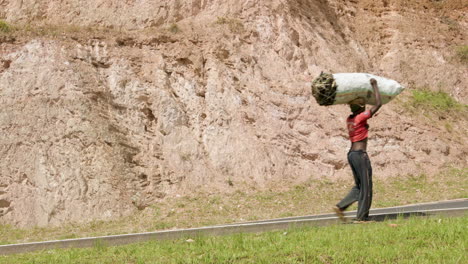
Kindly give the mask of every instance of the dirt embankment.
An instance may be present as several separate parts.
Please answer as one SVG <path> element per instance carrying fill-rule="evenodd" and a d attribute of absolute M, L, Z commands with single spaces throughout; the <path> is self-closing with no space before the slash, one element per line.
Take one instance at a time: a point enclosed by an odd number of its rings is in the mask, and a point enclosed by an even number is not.
<path fill-rule="evenodd" d="M 303 181 L 312 177 L 338 179 L 349 176 L 345 155 L 349 144 L 344 124 L 348 111 L 346 107 L 319 107 L 310 95 L 307 83 L 323 70 L 338 72 L 369 72 L 393 78 L 412 88 L 425 86 L 446 91 L 463 103 L 467 100 L 467 68 L 455 59 L 454 47 L 466 44 L 467 31 L 466 4 L 462 1 L 426 1 L 421 4 L 408 4 L 404 1 L 227 1 L 108 1 L 4 1 L 0 2 L 0 17 L 18 28 L 0 34 L 0 96 L 2 104 L 0 115 L 1 138 L 0 201 L 0 221 L 20 226 L 55 225 L 70 221 L 87 221 L 95 219 L 110 219 L 142 210 L 168 196 L 181 195 L 202 189 L 212 192 L 232 192 L 247 185 L 262 188 L 274 188 Z M 435 172 L 444 166 L 467 167 L 466 118 L 457 119 L 450 127 L 457 133 L 451 134 L 438 123 L 432 124 L 404 111 L 402 103 L 392 102 L 371 123 L 370 149 L 376 177 Z"/>

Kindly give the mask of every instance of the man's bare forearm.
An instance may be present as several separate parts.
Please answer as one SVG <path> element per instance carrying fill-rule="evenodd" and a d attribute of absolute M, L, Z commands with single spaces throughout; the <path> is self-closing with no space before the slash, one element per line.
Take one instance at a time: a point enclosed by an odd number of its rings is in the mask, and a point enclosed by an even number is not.
<path fill-rule="evenodd" d="M 380 92 L 378 87 L 377 82 L 373 77 L 370 81 L 370 82 L 372 86 L 376 104 L 370 109 L 372 115 L 373 115 L 379 110 L 382 105 Z"/>

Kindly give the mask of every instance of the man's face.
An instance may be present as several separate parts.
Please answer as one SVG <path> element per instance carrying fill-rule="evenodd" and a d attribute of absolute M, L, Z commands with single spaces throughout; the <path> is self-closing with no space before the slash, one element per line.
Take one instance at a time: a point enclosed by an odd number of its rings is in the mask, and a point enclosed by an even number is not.
<path fill-rule="evenodd" d="M 363 112 L 365 109 L 365 105 L 357 104 L 350 104 L 350 108 L 353 114 L 357 114 Z"/>

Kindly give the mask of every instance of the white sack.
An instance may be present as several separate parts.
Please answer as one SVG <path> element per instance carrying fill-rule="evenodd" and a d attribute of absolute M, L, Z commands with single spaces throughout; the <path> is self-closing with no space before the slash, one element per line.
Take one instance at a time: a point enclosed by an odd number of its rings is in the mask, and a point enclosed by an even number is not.
<path fill-rule="evenodd" d="M 382 104 L 387 103 L 404 90 L 404 87 L 397 82 L 393 80 L 378 76 L 366 73 L 338 73 L 336 74 L 332 74 L 337 85 L 336 96 L 333 104 L 347 104 L 352 101 L 361 98 L 363 98 L 366 104 L 371 104 L 375 105 L 375 101 L 373 93 L 373 89 L 370 83 L 370 79 L 373 78 L 377 81 L 377 85 L 381 95 Z"/>

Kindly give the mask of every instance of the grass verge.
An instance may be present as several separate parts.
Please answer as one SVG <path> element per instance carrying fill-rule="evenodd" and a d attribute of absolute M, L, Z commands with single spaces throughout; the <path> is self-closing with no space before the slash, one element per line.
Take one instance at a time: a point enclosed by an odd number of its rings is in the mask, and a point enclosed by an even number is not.
<path fill-rule="evenodd" d="M 283 191 L 275 191 L 251 192 L 247 189 L 230 194 L 213 194 L 199 193 L 191 196 L 168 199 L 130 217 L 112 221 L 97 221 L 87 224 L 70 224 L 54 228 L 41 228 L 19 229 L 8 226 L 0 226 L 0 244 L 74 238 L 162 230 L 174 228 L 186 228 L 237 222 L 324 213 L 330 213 L 331 206 L 335 204 L 349 191 L 353 184 L 352 176 L 344 182 L 334 182 L 327 179 L 312 180 Z M 406 175 L 385 179 L 374 178 L 374 195 L 373 208 L 385 207 L 468 197 L 468 169 L 461 169 L 449 168 L 435 175 Z"/>
<path fill-rule="evenodd" d="M 400 219 L 377 223 L 341 225 L 322 227 L 294 228 L 290 230 L 255 234 L 240 234 L 218 237 L 194 237 L 171 241 L 158 241 L 115 247 L 107 247 L 101 244 L 89 249 L 53 250 L 27 254 L 0 257 L 0 263 L 172 263 L 292 263 L 466 263 L 467 259 L 466 249 L 468 245 L 467 234 L 468 216 L 456 218 L 420 218 Z"/>

